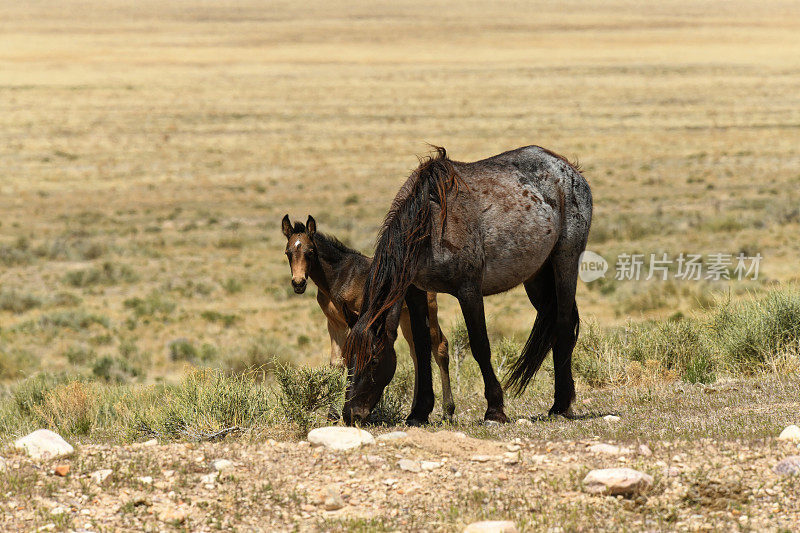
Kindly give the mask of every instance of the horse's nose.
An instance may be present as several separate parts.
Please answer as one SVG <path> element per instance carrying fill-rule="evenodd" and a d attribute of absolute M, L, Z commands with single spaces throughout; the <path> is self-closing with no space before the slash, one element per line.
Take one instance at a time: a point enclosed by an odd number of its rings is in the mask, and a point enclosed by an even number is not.
<path fill-rule="evenodd" d="M 298 281 L 294 279 L 293 278 L 291 282 L 295 292 L 298 294 L 302 294 L 305 290 L 307 285 L 307 281 L 306 279 L 302 279 Z"/>

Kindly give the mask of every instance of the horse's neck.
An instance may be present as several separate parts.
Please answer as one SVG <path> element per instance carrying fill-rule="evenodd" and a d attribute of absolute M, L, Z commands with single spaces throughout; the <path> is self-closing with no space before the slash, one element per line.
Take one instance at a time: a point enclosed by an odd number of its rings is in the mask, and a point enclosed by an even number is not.
<path fill-rule="evenodd" d="M 323 294 L 336 304 L 341 303 L 349 303 L 350 287 L 345 287 L 345 283 L 361 277 L 358 272 L 360 255 L 356 253 L 349 253 L 339 250 L 332 251 L 331 245 L 323 241 L 317 241 L 318 250 L 322 249 L 325 253 L 317 253 L 317 260 L 310 271 L 309 276 Z"/>

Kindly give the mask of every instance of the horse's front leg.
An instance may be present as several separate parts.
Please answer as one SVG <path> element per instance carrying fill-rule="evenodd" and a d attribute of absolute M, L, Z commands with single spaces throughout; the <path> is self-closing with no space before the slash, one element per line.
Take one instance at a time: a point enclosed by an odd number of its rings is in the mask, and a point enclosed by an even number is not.
<path fill-rule="evenodd" d="M 485 396 L 488 406 L 483 420 L 504 423 L 509 421 L 504 411 L 504 405 L 503 390 L 494 372 L 491 362 L 491 352 L 486 325 L 483 298 L 480 287 L 471 285 L 463 288 L 459 291 L 457 296 L 466 324 L 472 354 L 478 364 L 481 371 L 485 387 Z"/>
<path fill-rule="evenodd" d="M 434 397 L 432 381 L 431 354 L 431 341 L 428 322 L 428 309 L 426 293 L 411 285 L 407 291 L 406 298 L 413 339 L 413 349 L 415 364 L 415 383 L 414 398 L 411 412 L 406 421 L 408 425 L 419 425 L 428 423 L 428 418 L 434 407 Z"/>

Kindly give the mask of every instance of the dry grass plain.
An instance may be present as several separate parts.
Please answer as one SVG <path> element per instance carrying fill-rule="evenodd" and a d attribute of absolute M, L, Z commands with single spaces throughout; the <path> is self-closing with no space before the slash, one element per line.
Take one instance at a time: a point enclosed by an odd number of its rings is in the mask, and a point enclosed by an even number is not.
<path fill-rule="evenodd" d="M 311 287 L 302 297 L 292 293 L 279 220 L 286 213 L 300 220 L 313 213 L 320 229 L 369 254 L 390 201 L 429 143 L 444 145 L 455 160 L 475 160 L 526 144 L 539 144 L 580 162 L 594 192 L 595 215 L 589 248 L 612 260 L 619 253 L 762 253 L 761 274 L 756 282 L 598 282 L 578 287 L 583 319 L 603 329 L 643 319 L 702 314 L 715 301 L 800 282 L 800 9 L 796 2 L 491 2 L 271 2 L 45 2 L 2 2 L 0 21 L 0 378 L 5 388 L 36 371 L 82 371 L 114 382 L 178 381 L 187 362 L 237 370 L 272 359 L 317 365 L 327 362 L 328 336 Z M 557 422 L 536 429 L 541 438 L 677 441 L 682 454 L 691 453 L 691 435 L 700 432 L 720 439 L 727 451 L 738 438 L 754 443 L 796 418 L 796 382 L 745 380 L 710 403 L 702 386 L 651 382 L 633 390 L 579 388 L 587 406 L 617 410 L 630 402 L 630 419 L 618 428 Z M 487 299 L 488 326 L 495 340 L 525 341 L 534 316 L 522 289 Z M 459 390 L 458 407 L 471 435 L 500 438 L 525 437 L 518 428 L 491 430 L 474 424 L 483 410 L 480 390 Z M 387 515 L 378 522 L 297 522 L 278 513 L 280 527 L 403 528 L 402 520 Z M 627 527 L 690 528 L 699 510 L 689 505 Z M 571 512 L 569 498 L 556 504 L 571 529 L 593 516 L 613 520 L 620 508 L 609 502 L 598 516 L 590 506 Z M 541 378 L 531 394 L 510 404 L 516 415 L 548 408 L 549 378 Z M 459 313 L 454 299 L 442 295 L 440 316 L 445 333 L 458 330 Z M 718 527 L 782 527 L 766 513 L 749 523 L 722 514 Z M 444 530 L 472 517 L 437 508 L 430 520 Z M 468 486 L 456 507 L 483 502 Z M 754 496 L 739 512 L 759 514 L 763 498 Z M 697 411 L 679 413 L 682 400 Z M 528 527 L 552 525 L 523 518 Z M 140 528 L 135 519 L 115 526 Z M 703 408 L 723 416 L 704 419 Z M 576 488 L 572 473 L 559 473 Z M 614 529 L 614 522 L 587 527 Z M 794 495 L 780 505 L 798 505 Z"/>

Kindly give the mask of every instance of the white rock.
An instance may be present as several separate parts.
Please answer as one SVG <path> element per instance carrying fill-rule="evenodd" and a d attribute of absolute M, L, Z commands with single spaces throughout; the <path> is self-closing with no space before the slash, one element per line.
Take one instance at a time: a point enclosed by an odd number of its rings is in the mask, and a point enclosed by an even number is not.
<path fill-rule="evenodd" d="M 470 458 L 471 461 L 476 462 L 481 462 L 479 463 L 487 462 L 495 458 L 495 457 L 488 455 L 475 455 Z"/>
<path fill-rule="evenodd" d="M 604 420 L 610 423 L 612 423 L 619 422 L 622 418 L 616 415 L 607 415 L 603 417 Z"/>
<path fill-rule="evenodd" d="M 587 492 L 598 494 L 619 495 L 627 495 L 646 490 L 653 482 L 652 476 L 636 470 L 628 468 L 611 468 L 590 471 L 583 480 L 584 487 Z"/>
<path fill-rule="evenodd" d="M 218 475 L 219 477 L 219 472 L 214 472 L 207 474 L 200 477 L 200 482 L 207 485 L 212 485 L 216 482 Z"/>
<path fill-rule="evenodd" d="M 646 444 L 643 444 L 639 445 L 638 450 L 639 454 L 648 457 L 652 456 L 652 450 Z"/>
<path fill-rule="evenodd" d="M 589 446 L 588 451 L 592 453 L 606 454 L 611 455 L 620 455 L 621 451 L 620 447 L 604 443 L 600 443 Z"/>
<path fill-rule="evenodd" d="M 14 441 L 15 447 L 23 450 L 31 457 L 35 459 L 43 459 L 54 458 L 71 455 L 74 451 L 74 447 L 67 442 L 58 434 L 49 430 L 41 429 L 33 432 L 26 436 Z"/>
<path fill-rule="evenodd" d="M 777 463 L 773 469 L 774 473 L 781 475 L 785 475 L 800 474 L 800 456 L 791 456 L 784 459 Z"/>
<path fill-rule="evenodd" d="M 90 478 L 94 483 L 99 484 L 103 484 L 109 476 L 113 473 L 113 469 L 102 469 L 94 472 L 90 474 Z"/>
<path fill-rule="evenodd" d="M 407 437 L 407 433 L 403 431 L 395 431 L 384 434 L 380 435 L 374 439 L 380 441 L 388 441 L 402 439 Z"/>
<path fill-rule="evenodd" d="M 213 469 L 219 472 L 230 469 L 234 467 L 234 463 L 232 461 L 225 459 L 217 459 L 212 462 Z"/>
<path fill-rule="evenodd" d="M 308 435 L 308 441 L 315 446 L 323 446 L 329 449 L 337 451 L 341 451 L 353 449 L 366 444 L 372 444 L 376 441 L 369 432 L 353 427 L 322 427 L 310 431 Z"/>
<path fill-rule="evenodd" d="M 421 472 L 421 466 L 420 462 L 412 460 L 406 459 L 401 459 L 398 463 L 398 467 L 402 470 L 412 472 Z"/>
<path fill-rule="evenodd" d="M 783 430 L 780 434 L 778 438 L 780 440 L 784 440 L 794 442 L 800 442 L 800 428 L 796 425 L 790 425 Z"/>
<path fill-rule="evenodd" d="M 338 490 L 331 486 L 326 487 L 326 496 L 324 502 L 324 506 L 325 510 L 329 511 L 333 511 L 338 510 L 344 507 L 345 503 L 342 498 Z"/>
<path fill-rule="evenodd" d="M 483 521 L 481 522 L 475 522 L 468 525 L 463 531 L 463 533 L 517 533 L 517 529 L 513 521 Z"/>
<path fill-rule="evenodd" d="M 149 447 L 158 445 L 158 440 L 156 439 L 151 439 L 142 443 L 142 446 Z"/>
<path fill-rule="evenodd" d="M 521 418 L 516 421 L 516 424 L 522 426 L 532 426 L 533 422 L 529 419 Z"/>
<path fill-rule="evenodd" d="M 152 484 L 154 480 L 151 476 L 141 476 L 137 478 L 139 482 L 150 485 L 151 484 Z"/>
<path fill-rule="evenodd" d="M 431 471 L 440 468 L 442 465 L 442 463 L 434 461 L 421 461 L 420 465 L 422 470 L 427 471 Z"/>

